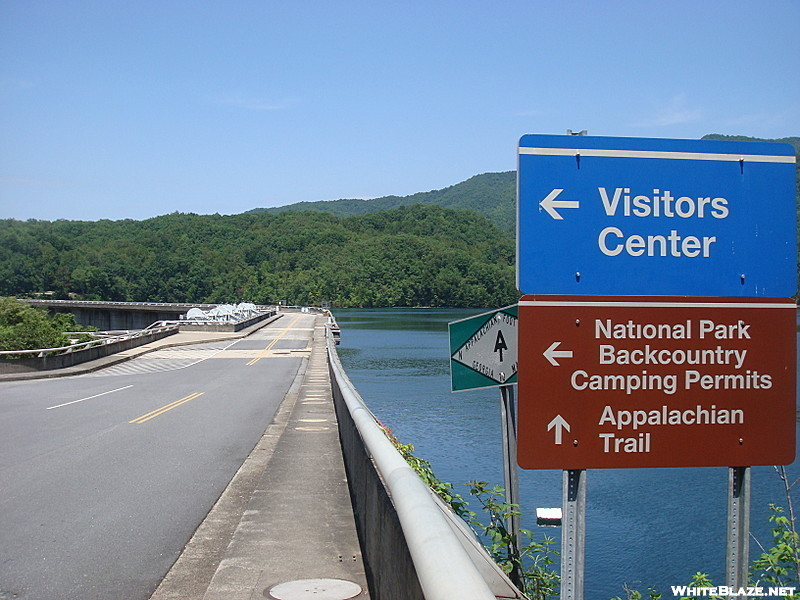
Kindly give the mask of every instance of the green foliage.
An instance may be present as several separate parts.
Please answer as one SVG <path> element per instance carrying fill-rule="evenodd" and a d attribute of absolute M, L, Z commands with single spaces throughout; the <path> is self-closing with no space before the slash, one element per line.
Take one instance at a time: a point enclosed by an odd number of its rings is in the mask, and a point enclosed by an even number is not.
<path fill-rule="evenodd" d="M 613 600 L 642 600 L 644 597 L 640 591 L 630 588 L 626 585 L 623 586 L 625 593 L 625 598 L 617 597 L 610 599 Z M 661 600 L 664 596 L 653 587 L 649 587 L 648 590 L 648 600 Z"/>
<path fill-rule="evenodd" d="M 484 307 L 510 304 L 519 298 L 514 283 L 514 242 L 485 219 L 470 211 L 454 211 L 435 206 L 415 205 L 358 217 L 342 218 L 319 212 L 269 214 L 217 215 L 171 214 L 143 221 L 0 221 L 0 295 L 31 295 L 48 291 L 63 299 L 74 293 L 85 299 L 180 302 L 232 302 L 247 300 L 261 304 L 280 303 L 315 305 L 327 301 L 341 307 L 437 306 L 448 307 Z"/>
<path fill-rule="evenodd" d="M 696 572 L 692 578 L 691 582 L 689 583 L 689 587 L 696 588 L 710 588 L 715 586 L 707 574 L 700 572 Z M 719 596 L 706 596 L 711 600 L 726 600 Z M 682 600 L 692 600 L 688 596 L 680 599 Z"/>
<path fill-rule="evenodd" d="M 468 522 L 475 515 L 469 510 L 469 506 L 462 496 L 453 491 L 453 485 L 436 477 L 429 462 L 414 455 L 414 446 L 410 444 L 402 444 L 387 427 L 383 427 L 384 432 L 409 465 L 431 489 L 446 503 L 450 506 L 457 515 Z"/>
<path fill-rule="evenodd" d="M 700 572 L 696 572 L 693 576 L 691 581 L 688 586 L 694 588 L 710 588 L 715 586 L 707 574 Z M 641 600 L 645 597 L 640 591 L 630 588 L 626 583 L 623 587 L 625 592 L 625 597 L 615 597 L 610 600 Z M 648 600 L 660 600 L 664 597 L 657 589 L 651 586 L 647 589 Z M 726 600 L 718 596 L 711 596 L 704 594 L 702 597 L 712 600 Z M 680 600 L 693 600 L 689 597 L 681 597 Z"/>
<path fill-rule="evenodd" d="M 83 299 L 134 301 L 234 302 L 244 300 L 265 304 L 282 302 L 313 305 L 328 301 L 339 307 L 484 307 L 508 305 L 516 301 L 514 251 L 516 172 L 486 173 L 446 188 L 403 197 L 391 196 L 370 200 L 345 200 L 299 204 L 229 216 L 174 213 L 142 221 L 0 221 L 0 295 L 29 296 L 49 291 L 58 299 L 74 294 Z M 703 139 L 753 140 L 757 138 L 710 135 Z M 783 138 L 787 142 L 800 149 L 800 138 Z"/>
<path fill-rule="evenodd" d="M 47 313 L 41 310 L 35 309 L 14 298 L 0 298 L 0 350 L 6 351 L 21 350 L 29 350 L 65 346 L 69 344 L 69 340 L 62 333 L 75 323 L 72 315 L 53 318 L 48 317 Z"/>
<path fill-rule="evenodd" d="M 321 211 L 344 217 L 368 214 L 418 203 L 439 206 L 452 209 L 465 209 L 473 211 L 489 219 L 503 232 L 511 236 L 515 236 L 516 208 L 516 171 L 480 174 L 458 184 L 441 189 L 418 193 L 404 197 L 390 196 L 366 200 L 354 199 L 344 199 L 328 201 L 304 202 L 273 208 L 258 208 L 249 212 L 253 213 L 268 212 L 275 213 L 291 211 Z M 767 139 L 739 136 L 710 134 L 703 137 L 703 140 L 784 142 L 793 145 L 796 151 L 800 154 L 800 137 L 790 137 L 778 139 Z M 798 204 L 800 207 L 800 159 L 796 166 Z"/>
<path fill-rule="evenodd" d="M 520 517 L 518 505 L 510 505 L 505 502 L 502 496 L 504 491 L 502 487 L 496 486 L 489 488 L 487 482 L 481 481 L 467 482 L 471 495 L 476 497 L 483 510 L 489 517 L 489 522 L 485 523 L 478 519 L 474 518 L 469 521 L 489 542 L 486 546 L 490 555 L 506 574 L 519 573 L 522 569 L 522 561 L 518 547 L 520 540 L 516 540 L 505 524 L 513 517 Z"/>
<path fill-rule="evenodd" d="M 303 202 L 275 208 L 258 208 L 248 212 L 253 213 L 267 212 L 272 213 L 306 211 L 320 211 L 343 217 L 362 215 L 416 204 L 435 205 L 446 208 L 471 210 L 489 219 L 503 232 L 513 236 L 515 232 L 516 188 L 516 171 L 495 173 L 487 173 L 475 176 L 465 181 L 446 188 L 413 194 L 405 197 L 389 196 L 367 200 L 351 199 L 311 202 Z"/>
<path fill-rule="evenodd" d="M 507 503 L 504 498 L 504 489 L 500 486 L 489 487 L 486 482 L 473 481 L 467 484 L 471 495 L 476 497 L 489 521 L 484 522 L 474 517 L 467 521 L 489 541 L 484 544 L 489 554 L 501 568 L 522 590 L 531 600 L 544 600 L 557 595 L 561 577 L 552 567 L 559 552 L 552 549 L 555 539 L 545 535 L 541 541 L 536 541 L 531 531 L 520 528 L 520 540 L 509 531 L 506 524 L 513 517 L 520 517 L 519 505 Z"/>
<path fill-rule="evenodd" d="M 383 427 L 386 434 L 408 463 L 432 489 L 446 502 L 451 505 L 456 513 L 476 530 L 482 538 L 487 552 L 500 567 L 531 600 L 545 600 L 558 594 L 560 576 L 552 567 L 559 552 L 551 548 L 555 540 L 545 535 L 541 541 L 536 541 L 529 530 L 521 529 L 519 540 L 508 529 L 506 524 L 511 518 L 520 516 L 519 506 L 505 502 L 503 488 L 480 481 L 468 482 L 470 494 L 476 498 L 487 521 L 481 520 L 460 495 L 454 493 L 452 484 L 443 482 L 436 477 L 429 462 L 414 455 L 414 445 L 400 443 L 387 427 Z M 793 516 L 786 516 L 782 507 L 770 504 L 773 541 L 772 545 L 750 564 L 750 586 L 767 587 L 800 587 L 800 536 L 796 530 Z M 716 588 L 708 574 L 698 571 L 693 575 L 688 587 L 697 588 Z M 610 600 L 641 600 L 646 597 L 643 593 L 624 584 L 625 596 Z M 786 486 L 787 500 L 792 507 L 791 489 L 799 480 L 789 485 L 784 467 L 778 471 Z M 662 600 L 662 593 L 652 586 L 647 588 L 647 600 Z M 800 600 L 799 591 L 785 598 Z M 720 596 L 704 596 L 712 600 L 725 600 Z M 684 596 L 679 600 L 690 600 L 698 596 Z"/>
<path fill-rule="evenodd" d="M 717 134 L 707 134 L 700 139 L 705 140 L 734 141 L 774 142 L 781 143 L 787 143 L 793 146 L 796 152 L 800 154 L 800 137 L 771 138 L 773 139 L 758 138 L 746 136 L 725 135 Z"/>
<path fill-rule="evenodd" d="M 559 553 L 551 549 L 554 539 L 545 535 L 541 542 L 535 541 L 531 532 L 524 529 L 519 532 L 523 540 L 517 540 L 507 529 L 505 523 L 513 515 L 519 516 L 519 506 L 507 504 L 503 498 L 504 490 L 499 485 L 489 488 L 487 482 L 471 482 L 467 484 L 471 495 L 476 497 L 488 522 L 480 521 L 461 495 L 453 492 L 453 484 L 442 481 L 435 475 L 429 462 L 415 455 L 413 445 L 401 443 L 386 426 L 380 425 L 389 439 L 407 462 L 427 485 L 465 521 L 483 537 L 486 550 L 498 565 L 531 600 L 544 600 L 557 595 L 560 577 L 551 567 Z"/>
<path fill-rule="evenodd" d="M 800 582 L 800 538 L 792 520 L 784 514 L 784 508 L 770 503 L 771 514 L 768 518 L 773 525 L 771 531 L 773 538 L 773 545 L 767 549 L 761 546 L 762 554 L 752 562 L 749 568 L 749 585 L 759 587 L 797 587 Z M 695 572 L 689 587 L 713 588 L 714 584 L 707 573 Z M 626 596 L 624 600 L 637 600 L 643 598 L 642 594 L 625 586 Z M 649 588 L 650 600 L 657 600 L 662 596 L 653 588 Z M 800 590 L 792 595 L 782 596 L 794 600 L 800 600 Z M 715 600 L 725 600 L 720 596 L 703 596 Z M 686 597 L 680 600 L 691 600 L 695 597 Z M 619 597 L 611 600 L 623 600 Z M 791 502 L 791 495 L 786 498 Z"/>
<path fill-rule="evenodd" d="M 766 550 L 753 562 L 750 571 L 751 577 L 757 582 L 775 586 L 797 586 L 800 581 L 800 539 L 791 520 L 785 515 L 782 507 L 770 504 L 771 513 L 768 520 L 772 523 L 773 546 Z M 791 597 L 800 597 L 799 593 Z"/>

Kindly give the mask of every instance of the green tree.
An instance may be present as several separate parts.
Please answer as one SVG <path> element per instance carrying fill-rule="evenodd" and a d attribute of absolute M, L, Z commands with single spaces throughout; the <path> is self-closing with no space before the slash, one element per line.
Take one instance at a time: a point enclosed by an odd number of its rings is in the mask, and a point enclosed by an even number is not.
<path fill-rule="evenodd" d="M 65 325 L 74 325 L 74 320 L 59 318 L 49 318 L 44 311 L 30 307 L 24 303 L 14 298 L 1 298 L 0 303 L 0 350 L 6 351 L 35 349 L 57 347 L 68 345 L 69 341 L 63 334 Z"/>

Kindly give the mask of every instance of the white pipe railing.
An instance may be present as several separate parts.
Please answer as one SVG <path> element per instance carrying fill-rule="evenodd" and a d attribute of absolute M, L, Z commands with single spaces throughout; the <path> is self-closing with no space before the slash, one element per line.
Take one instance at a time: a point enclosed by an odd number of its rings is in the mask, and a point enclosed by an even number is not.
<path fill-rule="evenodd" d="M 425 599 L 432 600 L 496 600 L 496 597 L 472 561 L 435 502 L 428 487 L 408 464 L 389 440 L 353 386 L 342 367 L 332 341 L 329 336 L 328 350 L 332 371 L 342 393 L 343 399 L 366 447 L 390 492 Z"/>
<path fill-rule="evenodd" d="M 0 351 L 0 356 L 16 355 L 30 355 L 36 357 L 43 357 L 49 355 L 56 355 L 67 354 L 92 347 L 107 345 L 135 338 L 177 329 L 179 325 L 166 325 L 162 326 L 130 332 L 124 334 L 101 338 L 61 347 L 40 349 Z M 88 334 L 90 334 L 94 332 L 82 332 Z"/>

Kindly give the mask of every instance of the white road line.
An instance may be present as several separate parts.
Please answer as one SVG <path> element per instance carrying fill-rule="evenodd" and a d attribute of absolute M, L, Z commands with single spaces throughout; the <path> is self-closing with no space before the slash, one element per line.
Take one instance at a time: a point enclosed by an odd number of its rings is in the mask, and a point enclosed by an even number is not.
<path fill-rule="evenodd" d="M 190 367 L 204 361 L 214 357 L 218 354 L 228 349 L 232 346 L 240 341 L 239 339 L 233 341 L 226 346 L 218 350 L 209 356 L 207 356 L 189 364 L 178 368 L 180 369 Z"/>
<path fill-rule="evenodd" d="M 109 394 L 127 389 L 133 387 L 133 385 L 129 385 L 123 387 L 108 391 L 81 399 L 68 402 L 54 406 L 49 407 L 45 410 L 49 410 L 81 402 Z"/>

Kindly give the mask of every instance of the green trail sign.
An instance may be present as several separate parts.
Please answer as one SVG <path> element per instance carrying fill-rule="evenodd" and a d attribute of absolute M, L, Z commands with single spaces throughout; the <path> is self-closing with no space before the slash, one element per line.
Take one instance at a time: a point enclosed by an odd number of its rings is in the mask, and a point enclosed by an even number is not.
<path fill-rule="evenodd" d="M 517 351 L 517 332 L 518 310 L 516 304 L 504 308 L 449 323 L 451 382 L 453 392 L 515 384 L 517 383 L 518 356 Z"/>

